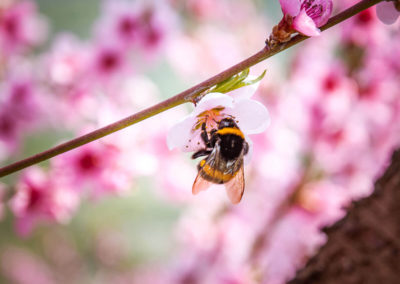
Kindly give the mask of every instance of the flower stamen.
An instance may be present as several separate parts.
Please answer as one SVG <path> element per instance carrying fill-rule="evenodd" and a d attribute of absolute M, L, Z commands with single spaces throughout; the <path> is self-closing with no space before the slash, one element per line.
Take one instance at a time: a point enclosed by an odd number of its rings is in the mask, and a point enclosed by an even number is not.
<path fill-rule="evenodd" d="M 204 111 L 197 115 L 197 120 L 192 130 L 193 131 L 199 130 L 202 126 L 205 122 L 206 128 L 210 128 L 212 129 L 217 127 L 218 121 L 219 121 L 223 118 L 223 114 L 222 111 L 225 110 L 225 107 L 219 106 L 218 107 L 208 110 Z"/>

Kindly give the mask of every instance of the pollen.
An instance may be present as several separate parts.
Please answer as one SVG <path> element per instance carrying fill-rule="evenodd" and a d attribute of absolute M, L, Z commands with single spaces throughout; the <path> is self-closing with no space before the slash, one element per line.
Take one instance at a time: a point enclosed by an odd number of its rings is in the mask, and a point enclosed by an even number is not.
<path fill-rule="evenodd" d="M 218 121 L 219 121 L 223 118 L 224 114 L 221 112 L 225 110 L 225 107 L 221 106 L 219 106 L 212 109 L 204 111 L 197 115 L 197 120 L 193 128 L 193 131 L 200 129 L 203 123 L 206 123 L 206 128 L 212 128 L 210 129 L 216 128 Z"/>

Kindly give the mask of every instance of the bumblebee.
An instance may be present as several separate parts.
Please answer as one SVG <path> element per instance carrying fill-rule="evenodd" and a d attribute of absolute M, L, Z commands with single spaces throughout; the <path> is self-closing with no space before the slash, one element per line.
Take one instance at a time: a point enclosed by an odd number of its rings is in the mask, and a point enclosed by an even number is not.
<path fill-rule="evenodd" d="M 202 124 L 201 138 L 204 142 L 206 147 L 198 151 L 192 155 L 192 160 L 202 156 L 207 156 L 198 163 L 198 173 L 192 188 L 192 193 L 196 194 L 203 190 L 206 190 L 212 183 L 217 184 L 224 184 L 226 188 L 229 199 L 234 204 L 239 203 L 242 198 L 244 190 L 244 179 L 243 158 L 248 152 L 249 147 L 246 141 L 243 133 L 232 118 L 225 118 L 218 122 L 218 129 L 213 129 L 208 133 L 206 130 L 206 123 Z"/>

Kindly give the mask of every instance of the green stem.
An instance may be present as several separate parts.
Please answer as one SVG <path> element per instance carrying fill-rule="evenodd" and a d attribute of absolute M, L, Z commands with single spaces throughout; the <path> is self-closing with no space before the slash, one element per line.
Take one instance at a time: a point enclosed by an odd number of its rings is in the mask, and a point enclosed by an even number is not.
<path fill-rule="evenodd" d="M 162 102 L 116 122 L 79 137 L 71 140 L 40 153 L 34 155 L 1 168 L 0 169 L 0 178 L 30 166 L 41 162 L 71 150 L 125 128 L 157 114 L 187 102 L 196 102 L 200 95 L 209 88 L 258 63 L 299 43 L 308 38 L 307 36 L 297 35 L 287 42 L 279 44 L 271 49 L 267 46 L 255 54 L 237 64 L 197 85 L 182 92 Z M 363 0 L 335 16 L 330 19 L 320 30 L 325 30 L 384 0 Z"/>

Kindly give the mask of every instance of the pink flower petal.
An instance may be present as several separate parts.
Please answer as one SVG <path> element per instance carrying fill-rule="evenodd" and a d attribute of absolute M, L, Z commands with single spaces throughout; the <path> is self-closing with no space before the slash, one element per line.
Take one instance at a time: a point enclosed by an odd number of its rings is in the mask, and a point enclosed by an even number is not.
<path fill-rule="evenodd" d="M 294 17 L 298 15 L 300 11 L 300 8 L 301 4 L 299 0 L 280 0 L 279 3 L 280 1 L 281 8 L 284 14 L 288 14 Z"/>
<path fill-rule="evenodd" d="M 248 99 L 244 99 L 239 101 L 235 104 L 235 108 L 232 111 L 232 113 L 236 118 L 239 121 L 238 124 L 240 128 L 244 133 L 249 134 L 254 134 L 259 133 L 263 131 L 269 126 L 270 120 L 268 111 L 264 105 L 257 101 Z"/>
<path fill-rule="evenodd" d="M 315 24 L 312 18 L 307 15 L 305 10 L 303 8 L 300 13 L 293 21 L 293 28 L 300 33 L 307 36 L 316 36 L 320 35 L 320 31 Z"/>
<path fill-rule="evenodd" d="M 314 0 L 312 4 L 313 5 L 308 6 L 304 1 L 303 5 L 306 11 L 307 15 L 311 17 L 317 27 L 321 27 L 322 25 L 326 24 L 330 17 L 332 13 L 333 7 L 333 5 L 332 0 Z"/>
<path fill-rule="evenodd" d="M 395 7 L 393 2 L 387 2 L 386 1 L 379 3 L 376 7 L 376 12 L 379 19 L 385 24 L 390 25 L 396 22 L 397 18 L 399 17 L 400 13 Z"/>

